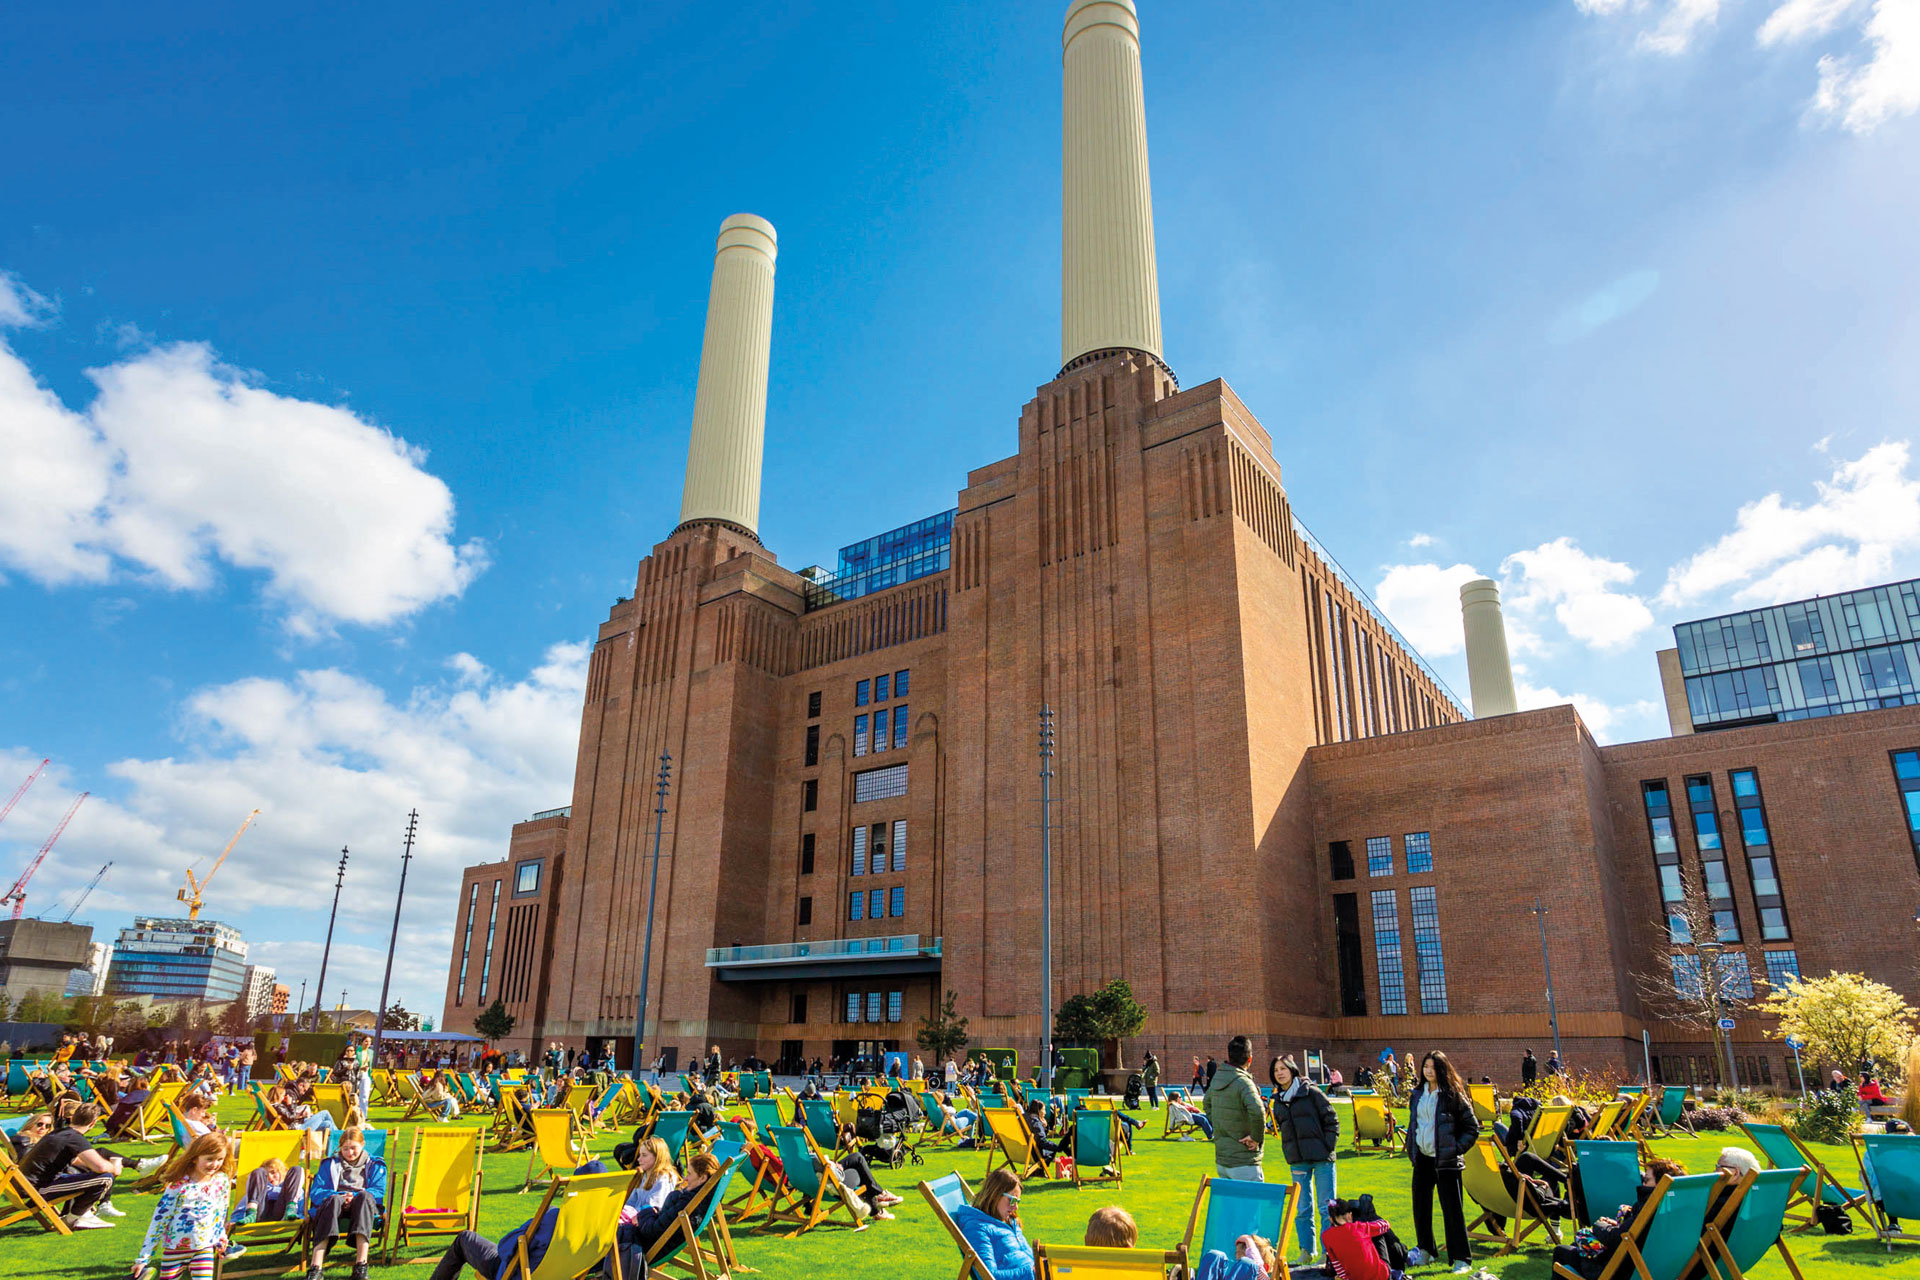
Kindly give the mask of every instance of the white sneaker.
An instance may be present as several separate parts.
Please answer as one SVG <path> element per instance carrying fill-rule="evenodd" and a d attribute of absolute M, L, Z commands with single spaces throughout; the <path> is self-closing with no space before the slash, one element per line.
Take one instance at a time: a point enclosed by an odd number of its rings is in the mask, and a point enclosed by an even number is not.
<path fill-rule="evenodd" d="M 121 1210 L 108 1200 L 97 1205 L 94 1211 L 97 1215 L 104 1215 L 117 1218 L 126 1216 L 125 1211 Z"/>
<path fill-rule="evenodd" d="M 1433 1261 L 1433 1257 L 1417 1246 L 1409 1251 L 1408 1262 L 1410 1266 L 1420 1266 L 1425 1265 Z"/>
<path fill-rule="evenodd" d="M 1467 1274 L 1471 1272 L 1472 1268 L 1470 1263 L 1466 1262 L 1456 1262 L 1451 1269 L 1454 1274 Z"/>
<path fill-rule="evenodd" d="M 100 1218 L 93 1211 L 76 1216 L 69 1216 L 64 1219 L 69 1228 L 74 1230 L 93 1229 L 108 1229 L 115 1225 Z"/>
<path fill-rule="evenodd" d="M 146 1172 L 158 1167 L 164 1163 L 164 1157 L 156 1155 L 138 1160 L 134 1166 L 136 1172 Z"/>

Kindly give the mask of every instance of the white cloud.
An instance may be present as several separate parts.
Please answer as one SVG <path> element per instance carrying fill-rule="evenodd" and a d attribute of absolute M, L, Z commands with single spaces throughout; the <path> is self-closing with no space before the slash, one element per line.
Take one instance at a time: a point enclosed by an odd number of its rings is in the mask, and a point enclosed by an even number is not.
<path fill-rule="evenodd" d="M 1604 743 L 1619 740 L 1614 731 L 1622 730 L 1638 735 L 1655 736 L 1664 733 L 1663 706 L 1651 700 L 1642 700 L 1617 706 L 1583 693 L 1564 694 L 1548 685 L 1530 683 L 1523 666 L 1515 666 L 1516 699 L 1519 709 L 1524 711 L 1571 703 L 1596 739 Z"/>
<path fill-rule="evenodd" d="M 31 327 L 47 322 L 57 310 L 53 303 L 27 286 L 11 273 L 0 272 L 0 328 Z"/>
<path fill-rule="evenodd" d="M 1407 539 L 1407 546 L 1414 548 L 1423 548 L 1435 544 L 1435 539 L 1432 535 L 1425 533 L 1416 533 Z"/>
<path fill-rule="evenodd" d="M 1900 553 L 1920 549 L 1920 480 L 1909 474 L 1910 444 L 1904 441 L 1879 444 L 1857 459 L 1839 463 L 1829 480 L 1816 482 L 1817 498 L 1804 506 L 1789 505 L 1778 491 L 1740 508 L 1733 531 L 1671 570 L 1658 600 L 1669 607 L 1687 604 L 1732 587 L 1738 604 L 1759 606 L 1804 596 L 1856 588 L 1888 577 Z"/>
<path fill-rule="evenodd" d="M 106 770 L 112 779 L 75 780 L 50 769 L 0 829 L 0 865 L 15 865 L 38 844 L 82 786 L 94 791 L 30 890 L 29 911 L 44 909 L 71 892 L 109 858 L 116 866 L 87 904 L 86 916 L 103 921 L 135 912 L 166 915 L 188 865 L 206 869 L 252 807 L 263 811 L 208 889 L 205 916 L 256 927 L 249 936 L 298 991 L 292 959 L 319 950 L 339 847 L 352 847 L 333 962 L 361 1004 L 374 1002 L 392 916 L 401 842 L 409 810 L 420 810 L 420 835 L 409 874 L 400 966 L 424 987 L 403 987 L 410 1006 L 438 1010 L 459 867 L 504 856 L 512 823 L 570 800 L 588 644 L 553 645 L 535 669 L 515 682 L 488 673 L 456 685 L 423 685 L 399 701 L 354 676 L 330 669 L 302 671 L 288 680 L 246 679 L 197 691 L 181 707 L 182 752 L 169 757 L 119 760 Z M 0 779 L 23 777 L 41 755 L 23 745 L 0 751 Z M 343 939 L 358 935 L 368 955 L 343 961 Z M 329 976 L 330 1001 L 341 985 Z"/>
<path fill-rule="evenodd" d="M 1422 656 L 1430 658 L 1462 652 L 1464 645 L 1459 596 L 1460 585 L 1483 576 L 1471 566 L 1460 562 L 1447 567 L 1426 563 L 1388 566 L 1373 594 L 1374 601 Z"/>
<path fill-rule="evenodd" d="M 1857 134 L 1866 134 L 1891 119 L 1920 111 L 1920 4 L 1912 0 L 1877 0 L 1863 31 L 1872 51 L 1863 66 L 1859 59 L 1827 55 L 1819 59 L 1819 81 L 1812 104 L 1813 112 Z"/>
<path fill-rule="evenodd" d="M 1720 0 L 1670 0 L 1657 24 L 1640 35 L 1638 43 L 1641 48 L 1662 54 L 1677 55 L 1685 52 L 1703 28 L 1713 25 L 1719 14 Z"/>
<path fill-rule="evenodd" d="M 1602 650 L 1623 650 L 1654 623 L 1652 613 L 1640 597 L 1613 589 L 1630 584 L 1638 574 L 1630 566 L 1586 553 L 1566 536 L 1514 554 L 1502 563 L 1502 574 L 1510 580 L 1506 594 L 1511 612 L 1523 618 L 1549 609 L 1571 637 Z"/>
<path fill-rule="evenodd" d="M 9 482 L 0 489 L 0 562 L 49 585 L 106 581 L 121 564 L 170 589 L 204 588 L 214 582 L 216 562 L 267 574 L 267 594 L 286 608 L 289 628 L 308 634 L 338 622 L 381 626 L 460 593 L 486 565 L 481 543 L 452 544 L 454 502 L 446 484 L 423 469 L 422 452 L 346 409 L 278 395 L 246 372 L 222 365 L 204 344 L 182 343 L 143 350 L 88 373 L 98 392 L 83 412 L 67 409 L 9 346 L 0 341 L 0 454 L 9 457 Z M 45 312 L 45 302 L 10 279 L 0 279 L 0 324 L 21 324 Z"/>
<path fill-rule="evenodd" d="M 1757 33 L 1756 40 L 1762 46 L 1770 46 L 1828 34 L 1844 19 L 1862 6 L 1863 0 L 1786 0 L 1770 14 Z"/>

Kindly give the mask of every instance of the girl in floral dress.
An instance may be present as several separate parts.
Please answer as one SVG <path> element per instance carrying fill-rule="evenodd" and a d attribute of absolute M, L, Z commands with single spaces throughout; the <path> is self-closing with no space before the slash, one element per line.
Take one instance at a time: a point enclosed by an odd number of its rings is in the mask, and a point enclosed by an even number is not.
<path fill-rule="evenodd" d="M 131 1271 L 136 1280 L 213 1280 L 216 1256 L 227 1252 L 227 1212 L 231 1181 L 225 1172 L 229 1157 L 229 1139 L 217 1130 L 196 1137 L 164 1173 L 166 1184 Z M 157 1275 L 151 1269 L 157 1250 L 159 1256 Z"/>

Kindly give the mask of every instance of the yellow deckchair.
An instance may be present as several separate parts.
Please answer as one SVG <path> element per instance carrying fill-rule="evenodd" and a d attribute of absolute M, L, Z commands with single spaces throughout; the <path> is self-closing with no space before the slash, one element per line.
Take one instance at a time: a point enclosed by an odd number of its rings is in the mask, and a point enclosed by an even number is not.
<path fill-rule="evenodd" d="M 1628 1100 L 1629 1104 L 1624 1116 L 1618 1123 L 1615 1138 L 1631 1139 L 1642 1122 L 1643 1115 L 1652 1100 L 1652 1090 L 1642 1088 L 1638 1093 L 1631 1096 Z"/>
<path fill-rule="evenodd" d="M 148 1097 L 115 1133 L 107 1136 L 140 1141 L 162 1140 L 172 1132 L 165 1110 L 177 1101 L 187 1086 L 182 1082 L 168 1081 L 155 1084 Z"/>
<path fill-rule="evenodd" d="M 575 1113 L 565 1108 L 541 1108 L 530 1111 L 533 1135 L 526 1181 L 522 1189 L 522 1195 L 535 1183 L 537 1169 L 541 1176 L 554 1175 L 561 1169 L 571 1171 L 587 1161 L 587 1157 L 575 1143 Z"/>
<path fill-rule="evenodd" d="M 995 1167 L 995 1157 L 1008 1166 L 1023 1180 L 1049 1175 L 1046 1160 L 1040 1153 L 1024 1112 L 1014 1108 L 988 1108 L 981 1115 L 994 1144 L 983 1177 Z"/>
<path fill-rule="evenodd" d="M 1527 1138 L 1527 1150 L 1537 1157 L 1552 1162 L 1562 1141 L 1569 1117 L 1573 1109 L 1571 1105 L 1546 1105 L 1539 1109 Z"/>
<path fill-rule="evenodd" d="M 13 1149 L 10 1142 L 0 1140 L 0 1229 L 29 1218 L 39 1221 L 44 1229 L 60 1235 L 71 1234 L 59 1210 L 46 1200 L 21 1171 L 13 1158 Z"/>
<path fill-rule="evenodd" d="M 390 1105 L 396 1102 L 393 1091 L 393 1072 L 386 1068 L 370 1068 L 369 1072 L 371 1086 L 369 1095 L 370 1105 L 376 1102 L 382 1105 Z"/>
<path fill-rule="evenodd" d="M 1036 1280 L 1169 1280 L 1184 1280 L 1188 1273 L 1182 1255 L 1176 1251 L 1163 1252 L 1149 1249 L 1056 1245 L 1036 1244 Z"/>
<path fill-rule="evenodd" d="M 1490 1124 L 1498 1119 L 1498 1101 L 1497 1086 L 1490 1084 L 1469 1084 L 1468 1089 L 1472 1105 L 1476 1115 L 1483 1124 Z"/>
<path fill-rule="evenodd" d="M 526 1087 L 502 1087 L 501 1104 L 496 1114 L 490 1137 L 495 1153 L 511 1152 L 532 1145 L 532 1133 L 525 1106 Z"/>
<path fill-rule="evenodd" d="M 396 1214 L 396 1229 L 388 1251 L 388 1264 L 411 1237 L 445 1235 L 476 1229 L 483 1173 L 481 1166 L 481 1129 L 469 1127 L 422 1127 L 415 1128 L 406 1174 L 404 1197 Z"/>
<path fill-rule="evenodd" d="M 726 1280 L 732 1270 L 753 1271 L 739 1263 L 719 1201 L 730 1182 L 738 1157 L 729 1157 L 646 1253 L 648 1275 L 665 1275 L 669 1267 L 685 1271 L 698 1280 Z"/>
<path fill-rule="evenodd" d="M 1625 1097 L 1618 1097 L 1602 1106 L 1587 1136 L 1593 1140 L 1609 1140 L 1621 1136 L 1621 1122 L 1627 1113 L 1628 1101 Z"/>
<path fill-rule="evenodd" d="M 341 1084 L 317 1083 L 314 1087 L 313 1105 L 316 1110 L 323 1110 L 332 1117 L 337 1128 L 346 1128 L 347 1095 L 345 1086 Z"/>
<path fill-rule="evenodd" d="M 564 1099 L 563 1106 L 574 1114 L 579 1127 L 583 1132 L 592 1129 L 592 1105 L 597 1089 L 590 1083 L 578 1083 L 570 1086 Z"/>
<path fill-rule="evenodd" d="M 231 1185 L 229 1215 L 239 1207 L 252 1173 L 273 1158 L 292 1168 L 303 1165 L 308 1134 L 305 1130 L 250 1131 L 237 1136 L 232 1145 L 229 1166 Z M 251 1260 L 255 1246 L 278 1244 L 297 1253 L 306 1238 L 305 1202 L 288 1207 L 287 1216 L 279 1221 L 257 1222 L 229 1226 L 229 1239 L 248 1248 Z M 283 1256 L 255 1269 L 237 1271 L 224 1265 L 220 1269 L 224 1277 L 272 1274 L 288 1270 L 288 1260 Z"/>
<path fill-rule="evenodd" d="M 553 1180 L 531 1220 L 534 1224 L 543 1221 L 550 1206 L 560 1211 L 546 1252 L 538 1266 L 530 1265 L 526 1250 L 531 1231 L 521 1233 L 515 1252 L 502 1260 L 496 1280 L 576 1280 L 606 1259 L 608 1280 L 625 1280 L 616 1243 L 620 1209 L 638 1175 L 624 1171 Z"/>
<path fill-rule="evenodd" d="M 1483 1213 L 1467 1225 L 1470 1240 L 1501 1245 L 1497 1257 L 1513 1251 L 1535 1231 L 1544 1228 L 1556 1245 L 1560 1240 L 1559 1230 L 1538 1206 L 1525 1179 L 1514 1170 L 1504 1146 L 1494 1137 L 1481 1137 L 1463 1159 L 1463 1189 Z M 1507 1189 L 1510 1178 L 1516 1190 Z"/>
<path fill-rule="evenodd" d="M 1388 1098 L 1378 1095 L 1354 1094 L 1351 1099 L 1353 1107 L 1353 1142 L 1357 1152 L 1362 1141 L 1371 1141 L 1377 1151 L 1384 1145 L 1390 1154 L 1397 1148 L 1400 1130 Z"/>

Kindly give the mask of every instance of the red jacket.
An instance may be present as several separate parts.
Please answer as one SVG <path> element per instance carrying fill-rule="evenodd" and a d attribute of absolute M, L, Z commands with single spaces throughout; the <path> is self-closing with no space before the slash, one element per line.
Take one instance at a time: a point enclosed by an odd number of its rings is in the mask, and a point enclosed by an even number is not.
<path fill-rule="evenodd" d="M 1336 1276 L 1349 1280 L 1390 1280 L 1392 1272 L 1373 1243 L 1374 1238 L 1390 1230 L 1389 1224 L 1381 1220 L 1356 1221 L 1330 1226 L 1321 1234 L 1323 1247 Z"/>

